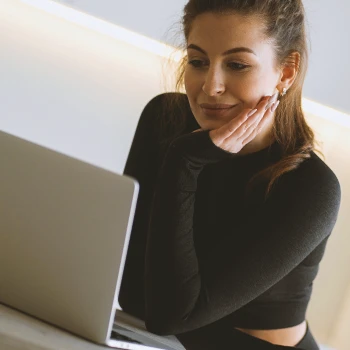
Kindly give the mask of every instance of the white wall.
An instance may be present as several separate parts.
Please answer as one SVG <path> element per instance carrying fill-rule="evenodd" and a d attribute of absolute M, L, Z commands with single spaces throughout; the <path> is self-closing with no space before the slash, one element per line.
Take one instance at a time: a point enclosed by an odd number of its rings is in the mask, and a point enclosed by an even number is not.
<path fill-rule="evenodd" d="M 308 29 L 310 33 L 311 45 L 310 65 L 304 88 L 304 96 L 350 114 L 350 100 L 348 96 L 348 81 L 350 77 L 350 49 L 348 32 L 350 32 L 350 4 L 349 0 L 303 0 L 306 9 L 308 20 Z M 97 16 L 113 23 L 127 28 L 158 40 L 167 41 L 173 37 L 165 35 L 168 29 L 179 20 L 184 6 L 188 0 L 139 0 L 135 2 L 110 0 L 54 0 Z"/>
<path fill-rule="evenodd" d="M 15 0 L 0 0 L 0 129 L 14 134 L 94 164 L 119 172 L 123 169 L 135 128 L 142 108 L 152 97 L 161 92 L 161 60 L 155 55 L 73 24 Z M 350 261 L 348 249 L 350 245 L 349 227 L 350 193 L 350 130 L 329 121 L 311 115 L 307 118 L 323 142 L 327 162 L 338 176 L 342 187 L 342 204 L 337 224 L 328 245 L 315 286 L 313 295 L 308 311 L 308 316 L 314 335 L 323 342 L 330 345 L 339 344 L 338 350 L 348 350 L 345 345 L 348 329 L 340 320 L 349 320 L 348 314 L 341 314 L 349 297 L 346 293 L 350 283 L 348 268 Z"/>
<path fill-rule="evenodd" d="M 59 3 L 64 4 L 79 10 L 93 15 L 97 17 L 139 33 L 157 40 L 166 40 L 165 33 L 175 22 L 179 20 L 183 7 L 188 0 L 146 0 L 129 1 L 103 0 L 53 0 Z"/>
<path fill-rule="evenodd" d="M 350 26 L 349 16 L 350 16 L 350 0 L 304 0 L 308 18 L 311 43 L 311 51 L 309 69 L 305 84 L 305 96 L 350 114 L 349 84 L 350 72 L 350 42 L 349 38 Z"/>
<path fill-rule="evenodd" d="M 160 91 L 160 78 L 159 58 L 134 47 L 82 28 L 37 10 L 16 0 L 0 0 L 0 7 L 0 128 L 75 157 L 114 171 L 122 172 L 137 120 L 145 104 Z"/>

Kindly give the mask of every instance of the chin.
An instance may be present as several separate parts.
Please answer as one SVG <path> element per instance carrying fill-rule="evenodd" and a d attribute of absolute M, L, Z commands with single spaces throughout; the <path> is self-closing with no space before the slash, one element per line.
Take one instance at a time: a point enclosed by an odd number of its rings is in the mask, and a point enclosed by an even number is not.
<path fill-rule="evenodd" d="M 199 121 L 199 124 L 203 130 L 211 130 L 218 129 L 224 125 L 227 124 L 228 121 L 218 120 L 208 120 L 204 121 Z"/>

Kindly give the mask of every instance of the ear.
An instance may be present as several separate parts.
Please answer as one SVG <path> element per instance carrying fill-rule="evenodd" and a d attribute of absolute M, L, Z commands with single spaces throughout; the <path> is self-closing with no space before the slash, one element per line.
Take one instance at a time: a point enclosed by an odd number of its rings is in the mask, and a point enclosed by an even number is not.
<path fill-rule="evenodd" d="M 280 78 L 278 82 L 277 88 L 281 93 L 285 87 L 288 91 L 289 90 L 296 78 L 299 70 L 300 60 L 300 56 L 299 52 L 293 52 L 288 56 L 282 64 L 281 69 L 281 73 Z"/>

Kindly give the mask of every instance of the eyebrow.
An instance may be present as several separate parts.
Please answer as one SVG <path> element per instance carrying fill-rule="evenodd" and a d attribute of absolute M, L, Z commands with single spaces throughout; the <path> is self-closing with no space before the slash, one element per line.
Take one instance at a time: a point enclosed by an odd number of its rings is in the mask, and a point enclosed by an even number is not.
<path fill-rule="evenodd" d="M 244 52 L 251 53 L 257 56 L 255 52 L 249 48 L 245 47 L 238 47 L 226 51 L 221 55 L 226 56 L 230 54 L 240 52 Z M 202 52 L 202 53 L 207 55 L 207 52 L 198 46 L 194 44 L 190 44 L 187 48 L 188 49 L 193 49 Z"/>

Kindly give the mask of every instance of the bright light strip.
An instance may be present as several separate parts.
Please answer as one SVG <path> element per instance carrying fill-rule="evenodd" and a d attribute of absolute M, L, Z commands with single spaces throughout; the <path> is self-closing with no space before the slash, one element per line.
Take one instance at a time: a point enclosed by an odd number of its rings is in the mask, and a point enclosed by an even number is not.
<path fill-rule="evenodd" d="M 305 98 L 303 98 L 303 102 L 302 100 L 303 105 L 302 107 L 305 112 L 313 115 L 318 116 L 335 123 L 345 127 L 350 128 L 350 115 L 339 111 L 316 102 Z"/>
<path fill-rule="evenodd" d="M 179 62 L 183 56 L 185 52 L 177 51 L 172 46 L 161 43 L 160 42 L 103 20 L 75 9 L 51 0 L 19 0 L 53 15 L 57 16 L 66 20 L 108 36 L 127 43 L 156 55 L 167 58 L 171 57 L 172 60 Z M 303 110 L 307 113 L 323 118 L 345 127 L 350 128 L 350 115 L 305 98 L 303 98 Z"/>
<path fill-rule="evenodd" d="M 33 6 L 46 12 L 89 29 L 127 43 L 154 54 L 167 58 L 171 55 L 174 61 L 179 62 L 183 56 L 183 53 L 179 49 L 177 53 L 175 48 L 169 45 L 160 42 L 111 23 L 75 9 L 63 4 L 61 4 L 51 0 L 19 0 L 22 2 Z"/>

